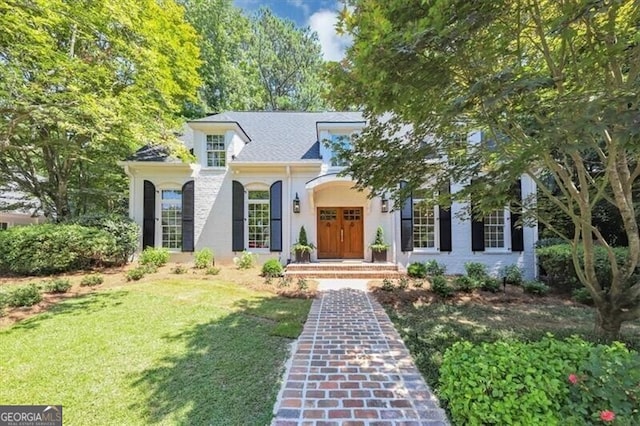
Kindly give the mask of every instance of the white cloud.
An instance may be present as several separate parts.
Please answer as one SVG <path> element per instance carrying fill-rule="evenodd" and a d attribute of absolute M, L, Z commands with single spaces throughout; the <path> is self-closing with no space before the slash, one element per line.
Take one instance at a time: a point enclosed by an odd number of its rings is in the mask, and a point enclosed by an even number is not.
<path fill-rule="evenodd" d="M 309 23 L 311 30 L 317 32 L 322 49 L 324 59 L 331 61 L 338 61 L 344 58 L 346 48 L 353 42 L 349 36 L 341 36 L 336 33 L 336 26 L 338 19 L 338 12 L 329 10 L 323 9 L 317 11 L 310 16 Z"/>

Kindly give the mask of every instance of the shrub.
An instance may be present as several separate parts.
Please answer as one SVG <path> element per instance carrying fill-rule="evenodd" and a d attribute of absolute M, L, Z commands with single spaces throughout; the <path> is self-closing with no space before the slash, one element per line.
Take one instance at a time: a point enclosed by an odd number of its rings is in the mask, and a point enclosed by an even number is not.
<path fill-rule="evenodd" d="M 390 279 L 385 278 L 384 280 L 383 278 L 381 289 L 385 291 L 392 291 L 396 288 L 395 287 L 393 283 Z"/>
<path fill-rule="evenodd" d="M 414 262 L 410 264 L 409 265 L 407 269 L 407 273 L 410 277 L 417 278 L 424 278 L 427 276 L 426 267 L 423 263 L 418 262 Z"/>
<path fill-rule="evenodd" d="M 592 424 L 594 421 L 598 423 L 603 412 L 609 411 L 615 414 L 615 424 L 636 425 L 640 424 L 640 354 L 628 350 L 620 343 L 616 342 L 609 346 L 599 345 L 590 349 L 588 357 L 582 361 L 580 366 L 567 377 L 570 390 L 568 401 L 563 406 L 563 413 L 567 424 Z"/>
<path fill-rule="evenodd" d="M 425 263 L 425 269 L 426 275 L 434 277 L 435 276 L 437 276 L 444 275 L 446 271 L 446 266 L 443 264 L 438 263 L 435 259 L 433 259 L 426 262 Z"/>
<path fill-rule="evenodd" d="M 546 295 L 549 291 L 550 287 L 543 283 L 538 281 L 528 281 L 523 284 L 523 289 L 525 293 L 533 294 L 540 296 Z"/>
<path fill-rule="evenodd" d="M 414 287 L 417 288 L 422 288 L 424 284 L 424 281 L 420 279 L 414 279 L 413 282 Z"/>
<path fill-rule="evenodd" d="M 240 256 L 233 259 L 234 263 L 238 269 L 249 269 L 254 267 L 257 261 L 256 256 L 252 253 L 247 251 L 243 251 Z"/>
<path fill-rule="evenodd" d="M 188 272 L 188 268 L 185 266 L 180 264 L 176 264 L 171 270 L 172 273 L 177 274 L 184 274 Z"/>
<path fill-rule="evenodd" d="M 220 270 L 220 268 L 211 266 L 206 269 L 205 274 L 210 275 L 215 275 L 219 274 Z"/>
<path fill-rule="evenodd" d="M 61 278 L 57 278 L 45 283 L 44 288 L 46 293 L 66 293 L 72 286 L 69 280 Z"/>
<path fill-rule="evenodd" d="M 482 283 L 474 279 L 469 276 L 459 276 L 455 278 L 454 283 L 456 290 L 464 292 L 469 293 L 476 289 L 480 287 L 481 284 Z"/>
<path fill-rule="evenodd" d="M 447 282 L 446 278 L 442 275 L 438 275 L 431 278 L 431 287 L 432 291 L 441 297 L 446 298 L 453 296 L 454 290 Z"/>
<path fill-rule="evenodd" d="M 308 281 L 304 278 L 299 278 L 297 281 L 297 286 L 299 291 L 306 291 L 308 288 Z"/>
<path fill-rule="evenodd" d="M 170 254 L 168 249 L 164 248 L 157 248 L 147 247 L 141 252 L 139 259 L 139 263 L 142 265 L 152 265 L 158 267 L 165 265 L 169 260 Z"/>
<path fill-rule="evenodd" d="M 145 265 L 139 265 L 139 268 L 146 274 L 156 273 L 158 270 L 158 266 L 157 266 L 153 264 L 147 264 Z"/>
<path fill-rule="evenodd" d="M 400 290 L 404 290 L 408 289 L 409 285 L 409 281 L 407 277 L 402 277 L 398 279 L 398 287 Z"/>
<path fill-rule="evenodd" d="M 497 278 L 491 277 L 486 277 L 481 283 L 481 289 L 487 291 L 494 293 L 498 292 L 499 291 L 501 286 L 501 282 Z"/>
<path fill-rule="evenodd" d="M 502 268 L 500 272 L 500 276 L 506 278 L 507 283 L 520 286 L 524 282 L 523 277 L 522 270 L 517 265 L 513 264 L 514 265 L 507 265 Z"/>
<path fill-rule="evenodd" d="M 89 274 L 85 276 L 81 279 L 80 285 L 83 286 L 96 286 L 102 284 L 104 280 L 102 275 L 100 274 Z"/>
<path fill-rule="evenodd" d="M 475 280 L 482 280 L 488 276 L 486 268 L 486 265 L 479 262 L 466 262 L 464 266 L 466 272 L 469 277 Z"/>
<path fill-rule="evenodd" d="M 270 259 L 265 262 L 262 267 L 262 271 L 261 272 L 263 277 L 267 277 L 270 278 L 282 276 L 284 272 L 284 270 L 279 260 L 277 259 Z"/>
<path fill-rule="evenodd" d="M 378 225 L 374 242 L 370 245 L 370 248 L 375 252 L 381 252 L 386 251 L 390 247 L 388 243 L 385 242 L 384 237 L 384 232 L 382 227 Z"/>
<path fill-rule="evenodd" d="M 569 392 L 566 382 L 567 375 L 576 369 L 582 359 L 588 355 L 589 344 L 575 337 L 562 342 L 547 336 L 540 341 L 532 343 L 504 341 L 474 345 L 469 342 L 457 342 L 445 352 L 440 370 L 439 395 L 447 402 L 453 424 L 563 424 L 560 412 L 564 405 Z"/>
<path fill-rule="evenodd" d="M 572 299 L 579 303 L 589 305 L 593 304 L 593 300 L 591 296 L 591 295 L 587 289 L 583 287 L 584 288 L 575 289 L 572 293 Z"/>
<path fill-rule="evenodd" d="M 6 297 L 6 304 L 11 307 L 27 307 L 32 306 L 38 303 L 42 300 L 42 295 L 39 288 L 35 283 L 32 283 L 27 285 L 17 287 L 10 289 Z"/>
<path fill-rule="evenodd" d="M 537 241 L 535 245 L 535 248 L 540 248 L 547 247 L 555 245 L 560 245 L 568 243 L 564 239 L 557 237 L 551 237 L 549 238 L 542 238 Z"/>
<path fill-rule="evenodd" d="M 40 275 L 57 273 L 114 263 L 118 253 L 115 237 L 103 230 L 72 224 L 42 224 L 22 227 L 13 227 L 0 233 L 0 269 L 20 275 Z"/>
<path fill-rule="evenodd" d="M 146 272 L 146 268 L 142 266 L 139 266 L 134 268 L 127 271 L 126 276 L 127 281 L 135 281 L 139 280 L 144 277 L 144 276 Z"/>
<path fill-rule="evenodd" d="M 126 263 L 137 250 L 140 233 L 140 228 L 133 220 L 126 216 L 114 214 L 92 214 L 90 215 L 85 215 L 72 219 L 71 223 L 103 230 L 113 236 L 115 240 L 116 250 L 114 253 L 114 264 L 122 265 Z"/>
<path fill-rule="evenodd" d="M 214 256 L 213 251 L 209 248 L 204 248 L 195 252 L 194 257 L 194 265 L 196 269 L 206 269 L 214 264 Z"/>
<path fill-rule="evenodd" d="M 283 276 L 281 277 L 280 277 L 278 282 L 278 286 L 284 288 L 284 287 L 288 287 L 291 285 L 292 281 L 291 277 L 287 277 Z"/>

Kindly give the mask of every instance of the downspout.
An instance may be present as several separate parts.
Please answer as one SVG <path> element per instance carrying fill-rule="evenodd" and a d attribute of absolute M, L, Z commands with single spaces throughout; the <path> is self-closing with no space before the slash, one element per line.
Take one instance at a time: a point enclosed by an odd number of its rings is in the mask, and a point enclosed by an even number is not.
<path fill-rule="evenodd" d="M 292 184 L 291 167 L 287 164 L 286 169 L 287 183 L 286 202 L 285 206 L 282 207 L 286 209 L 288 217 L 288 224 L 286 252 L 285 258 L 286 264 L 290 259 L 291 236 L 292 234 L 292 208 L 291 210 L 292 198 L 291 192 L 292 190 Z M 285 250 L 285 247 L 282 248 Z"/>

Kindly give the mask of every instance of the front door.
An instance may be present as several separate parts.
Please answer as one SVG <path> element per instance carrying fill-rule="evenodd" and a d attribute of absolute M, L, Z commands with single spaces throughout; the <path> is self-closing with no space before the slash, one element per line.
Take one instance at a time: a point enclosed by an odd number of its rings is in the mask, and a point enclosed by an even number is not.
<path fill-rule="evenodd" d="M 362 208 L 358 207 L 339 208 L 337 207 L 322 207 L 317 210 L 318 225 L 318 259 L 360 259 L 364 258 L 363 225 Z"/>

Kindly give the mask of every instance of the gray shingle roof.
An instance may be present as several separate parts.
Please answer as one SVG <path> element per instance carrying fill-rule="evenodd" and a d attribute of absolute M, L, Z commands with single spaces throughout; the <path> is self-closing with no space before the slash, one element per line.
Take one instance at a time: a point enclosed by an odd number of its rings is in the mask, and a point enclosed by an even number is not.
<path fill-rule="evenodd" d="M 320 147 L 317 139 L 316 126 L 317 122 L 334 122 L 339 123 L 364 121 L 362 113 L 358 112 L 224 112 L 193 121 L 198 122 L 237 122 L 251 140 L 242 150 L 238 156 L 236 161 L 275 161 L 279 162 L 313 160 L 320 160 Z"/>
<path fill-rule="evenodd" d="M 133 155 L 128 158 L 127 157 L 127 161 L 158 162 L 181 162 L 181 160 L 175 157 L 171 156 L 168 148 L 160 145 L 153 145 L 149 144 L 144 146 L 136 151 Z"/>

